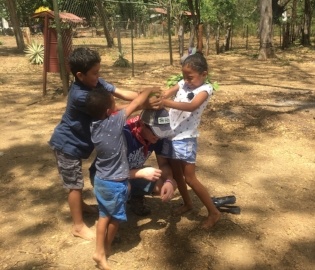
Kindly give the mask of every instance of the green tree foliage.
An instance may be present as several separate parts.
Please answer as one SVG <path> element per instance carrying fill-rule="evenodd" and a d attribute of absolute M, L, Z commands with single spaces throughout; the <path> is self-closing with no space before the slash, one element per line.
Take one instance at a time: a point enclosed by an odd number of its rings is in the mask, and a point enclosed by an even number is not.
<path fill-rule="evenodd" d="M 21 23 L 23 26 L 27 26 L 31 25 L 31 17 L 34 13 L 36 9 L 42 6 L 48 7 L 52 10 L 53 8 L 52 1 L 46 0 L 16 0 L 18 12 L 17 13 Z"/>
<path fill-rule="evenodd" d="M 234 27 L 241 28 L 242 28 L 246 25 L 252 26 L 250 27 L 255 29 L 259 22 L 260 17 L 259 8 L 259 0 L 254 0 L 256 1 L 250 0 L 237 0 L 236 3 L 236 18 L 234 21 Z"/>
<path fill-rule="evenodd" d="M 0 17 L 6 18 L 7 19 L 9 17 L 6 7 L 4 0 L 0 0 Z"/>
<path fill-rule="evenodd" d="M 244 16 L 250 17 L 246 14 L 252 14 L 251 10 L 255 10 L 255 5 L 254 1 L 250 0 L 205 0 L 201 2 L 201 16 L 203 21 L 215 26 L 219 25 L 223 27 L 231 23 L 234 25 L 238 23 L 240 17 Z"/>
<path fill-rule="evenodd" d="M 259 20 L 259 13 L 257 12 L 258 4 L 258 0 L 201 0 L 200 3 L 201 21 L 207 23 L 214 25 L 220 24 L 223 26 L 229 23 L 233 23 L 235 25 L 243 25 L 253 20 L 256 24 Z"/>

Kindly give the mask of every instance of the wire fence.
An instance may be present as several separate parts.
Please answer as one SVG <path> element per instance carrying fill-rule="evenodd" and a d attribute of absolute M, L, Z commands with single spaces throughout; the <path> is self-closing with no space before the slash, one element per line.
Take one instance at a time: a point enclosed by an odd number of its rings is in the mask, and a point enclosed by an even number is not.
<path fill-rule="evenodd" d="M 70 13 L 82 18 L 82 23 L 71 23 L 72 35 L 72 46 L 88 46 L 96 48 L 104 54 L 108 53 L 114 62 L 121 57 L 132 63 L 132 69 L 137 61 L 137 55 L 138 51 L 143 49 L 137 46 L 140 39 L 150 41 L 149 47 L 155 52 L 154 43 L 165 44 L 165 48 L 162 47 L 168 56 L 170 52 L 170 44 L 163 41 L 167 41 L 169 31 L 167 23 L 167 9 L 158 5 L 148 4 L 141 4 L 134 2 L 127 2 L 90 0 L 88 1 L 65 1 L 59 6 L 59 10 L 65 12 Z M 169 64 L 171 60 L 171 55 L 160 59 L 162 64 Z M 150 53 L 148 53 L 148 62 L 150 57 Z"/>
<path fill-rule="evenodd" d="M 168 10 L 164 7 L 155 5 L 148 5 L 131 2 L 105 1 L 95 0 L 79 1 L 73 0 L 71 1 L 63 1 L 59 7 L 63 40 L 64 52 L 66 52 L 66 58 L 75 47 L 86 46 L 96 49 L 102 57 L 102 64 L 113 66 L 121 56 L 131 64 L 131 69 L 126 69 L 122 74 L 134 76 L 137 73 L 142 72 L 144 68 L 148 71 L 152 71 L 157 66 L 163 66 L 172 64 L 172 62 L 179 63 L 180 59 L 179 37 L 178 37 L 176 20 L 171 24 L 169 18 Z M 252 50 L 258 52 L 259 47 L 258 28 L 253 26 L 232 30 L 231 49 L 239 49 Z M 217 54 L 216 45 L 216 37 L 217 31 L 212 28 L 210 40 L 210 54 Z M 186 25 L 187 30 L 184 36 L 184 54 L 188 51 L 188 47 L 190 35 L 190 26 Z M 275 27 L 275 45 L 280 44 L 278 31 Z M 224 47 L 225 36 L 223 32 L 219 43 Z M 55 20 L 50 20 L 50 27 L 55 27 Z"/>
<path fill-rule="evenodd" d="M 146 40 L 152 47 L 152 53 L 156 51 L 155 42 L 158 45 L 165 44 L 165 50 L 175 54 L 167 57 L 164 64 L 169 64 L 172 58 L 180 57 L 179 42 L 177 34 L 177 30 L 178 26 L 176 20 L 168 24 L 168 16 L 166 7 L 155 5 L 142 4 L 134 2 L 89 0 L 90 1 L 73 1 L 65 1 L 59 6 L 59 10 L 74 14 L 83 19 L 82 23 L 72 25 L 72 31 L 73 45 L 78 46 L 87 45 L 92 46 L 101 45 L 101 48 L 110 47 L 112 42 L 117 51 L 117 57 L 121 53 L 127 58 L 133 57 L 132 54 L 136 58 L 139 40 Z M 243 48 L 247 49 L 256 48 L 259 42 L 258 35 L 258 27 L 252 26 L 239 29 L 235 29 L 231 42 L 231 48 Z M 186 33 L 184 37 L 184 54 L 188 50 L 188 46 L 190 34 L 190 25 L 186 25 Z M 214 28 L 210 40 L 210 52 L 216 52 L 215 41 L 217 32 Z M 225 41 L 225 33 L 222 33 L 220 39 L 221 46 Z M 275 34 L 275 43 L 279 45 L 279 36 Z M 169 33 L 171 36 L 171 45 L 167 42 Z M 159 60 L 164 61 L 164 59 Z"/>
<path fill-rule="evenodd" d="M 137 46 L 146 42 L 149 47 L 148 52 L 148 61 L 158 52 L 164 51 L 166 53 L 164 57 L 158 56 L 160 64 L 170 64 L 174 58 L 175 61 L 180 58 L 179 39 L 178 41 L 176 20 L 171 24 L 168 20 L 168 16 L 166 7 L 150 4 L 151 5 L 136 2 L 108 1 L 93 0 L 81 1 L 71 0 L 73 1 L 62 1 L 59 7 L 60 12 L 73 14 L 83 20 L 64 24 L 64 28 L 70 28 L 66 35 L 71 35 L 66 46 L 72 48 L 78 46 L 88 46 L 93 47 L 105 54 L 105 52 L 110 55 L 111 61 L 115 62 L 121 55 L 132 63 L 137 63 L 137 54 L 143 52 L 143 46 Z M 246 26 L 241 29 L 233 29 L 230 48 L 235 49 L 258 50 L 259 45 L 258 28 L 253 25 L 249 27 Z M 217 53 L 216 48 L 216 36 L 217 32 L 214 28 L 210 40 L 210 53 Z M 187 30 L 184 36 L 184 55 L 188 50 L 188 46 L 190 35 L 190 26 L 186 26 Z M 281 40 L 278 27 L 274 27 L 275 31 L 274 40 L 274 46 L 280 46 Z M 224 48 L 225 36 L 222 32 L 220 39 L 220 43 Z M 168 40 L 170 35 L 172 40 Z"/>

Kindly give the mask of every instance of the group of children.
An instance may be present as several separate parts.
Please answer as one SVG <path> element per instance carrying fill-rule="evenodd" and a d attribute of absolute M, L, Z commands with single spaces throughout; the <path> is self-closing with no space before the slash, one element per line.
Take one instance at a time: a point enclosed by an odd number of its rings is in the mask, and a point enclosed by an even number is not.
<path fill-rule="evenodd" d="M 119 227 L 119 223 L 127 220 L 126 213 L 126 204 L 130 188 L 129 186 L 130 170 L 127 157 L 123 128 L 129 116 L 135 111 L 140 109 L 157 90 L 153 88 L 143 90 L 139 92 L 121 90 L 99 77 L 101 58 L 97 52 L 88 48 L 81 47 L 74 50 L 70 56 L 69 61 L 70 69 L 75 78 L 68 93 L 67 107 L 49 142 L 55 154 L 59 172 L 63 181 L 63 186 L 69 190 L 68 202 L 73 222 L 72 235 L 87 239 L 94 239 L 94 233 L 83 221 L 83 211 L 95 211 L 92 207 L 84 203 L 82 197 L 82 191 L 84 184 L 82 172 L 82 159 L 87 159 L 95 148 L 96 152 L 94 186 L 94 191 L 98 204 L 99 218 L 96 231 L 96 248 L 93 259 L 101 269 L 110 269 L 106 258 L 109 254 L 111 244 Z M 183 79 L 176 85 L 168 90 L 163 92 L 160 98 L 151 99 L 150 107 L 157 110 L 164 107 L 169 108 L 170 125 L 174 133 L 172 137 L 163 140 L 161 155 L 166 158 L 171 166 L 173 175 L 184 203 L 176 212 L 182 214 L 192 208 L 192 202 L 186 186 L 190 186 L 208 210 L 208 215 L 201 227 L 206 229 L 212 227 L 220 219 L 220 213 L 213 203 L 208 191 L 196 177 L 195 170 L 197 147 L 198 128 L 203 110 L 207 105 L 213 90 L 211 85 L 206 82 L 208 74 L 208 66 L 206 60 L 200 52 L 187 57 L 182 64 Z M 131 102 L 121 108 L 116 105 L 114 97 Z M 159 181 L 159 175 L 154 178 L 150 181 Z"/>

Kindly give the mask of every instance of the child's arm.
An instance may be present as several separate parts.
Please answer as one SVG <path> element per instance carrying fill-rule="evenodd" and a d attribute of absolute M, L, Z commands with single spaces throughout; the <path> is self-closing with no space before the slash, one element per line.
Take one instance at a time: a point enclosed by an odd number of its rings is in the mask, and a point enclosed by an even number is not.
<path fill-rule="evenodd" d="M 142 108 L 143 109 L 161 109 L 162 105 L 163 105 L 162 102 L 161 92 L 160 88 L 156 87 L 153 87 L 148 99 L 143 103 Z"/>
<path fill-rule="evenodd" d="M 130 179 L 143 178 L 149 181 L 154 182 L 160 179 L 161 175 L 162 175 L 162 171 L 153 167 L 143 167 L 145 168 L 135 169 L 131 169 L 130 171 L 130 175 L 129 177 Z"/>
<path fill-rule="evenodd" d="M 168 99 L 164 99 L 163 102 L 164 106 L 175 109 L 185 111 L 191 112 L 196 110 L 208 97 L 208 93 L 206 91 L 202 91 L 194 97 L 192 101 L 190 103 L 188 102 L 178 102 Z"/>
<path fill-rule="evenodd" d="M 148 98 L 152 91 L 152 89 L 147 89 L 139 93 L 139 94 L 136 98 L 129 103 L 125 109 L 126 117 L 128 117 L 135 111 L 141 107 Z"/>
<path fill-rule="evenodd" d="M 153 95 L 149 97 L 143 105 L 143 109 L 159 109 L 161 106 L 162 100 L 161 102 L 160 93 L 160 88 L 154 87 L 146 88 L 147 89 L 151 89 Z M 126 90 L 121 90 L 116 88 L 115 92 L 113 93 L 114 97 L 127 101 L 131 101 L 137 97 L 144 90 L 139 90 L 138 92 Z M 129 105 L 127 104 L 116 104 L 116 110 L 120 110 L 127 107 Z"/>
<path fill-rule="evenodd" d="M 138 93 L 134 91 L 127 90 L 123 90 L 116 88 L 114 92 L 113 91 L 113 96 L 120 99 L 127 101 L 130 101 L 134 99 L 138 96 Z"/>
<path fill-rule="evenodd" d="M 164 91 L 163 93 L 163 97 L 165 98 L 169 98 L 175 95 L 176 93 L 179 89 L 179 87 L 178 83 L 169 89 Z"/>

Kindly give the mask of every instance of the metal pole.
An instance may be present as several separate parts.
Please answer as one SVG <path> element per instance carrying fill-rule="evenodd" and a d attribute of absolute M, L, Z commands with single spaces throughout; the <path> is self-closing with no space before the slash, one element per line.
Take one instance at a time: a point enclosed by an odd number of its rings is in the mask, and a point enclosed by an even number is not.
<path fill-rule="evenodd" d="M 63 86 L 63 94 L 65 97 L 68 93 L 68 86 L 69 88 L 66 72 L 65 62 L 64 55 L 63 45 L 62 40 L 61 27 L 59 14 L 59 10 L 57 0 L 53 0 L 53 4 L 54 10 L 55 19 L 57 35 L 57 43 L 58 53 L 58 57 L 60 68 L 60 74 Z"/>
<path fill-rule="evenodd" d="M 170 65 L 173 65 L 172 47 L 171 32 L 171 24 L 170 9 L 170 5 L 168 5 L 167 10 L 168 27 L 168 31 L 169 43 L 170 61 Z"/>
<path fill-rule="evenodd" d="M 44 20 L 44 56 L 43 75 L 43 95 L 44 97 L 47 93 L 46 88 L 47 90 L 47 76 L 49 60 L 49 52 L 50 52 L 49 48 L 50 38 L 48 28 L 48 16 L 46 13 Z"/>
<path fill-rule="evenodd" d="M 131 2 L 131 9 L 132 13 L 131 17 L 132 15 L 131 22 L 132 20 L 131 27 L 131 45 L 132 61 L 132 77 L 134 77 L 135 76 L 134 71 L 134 41 L 133 32 L 134 32 L 133 30 L 135 21 L 134 19 L 133 6 Z"/>

